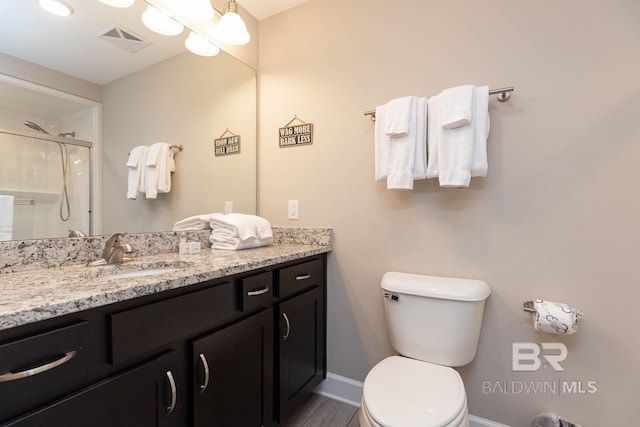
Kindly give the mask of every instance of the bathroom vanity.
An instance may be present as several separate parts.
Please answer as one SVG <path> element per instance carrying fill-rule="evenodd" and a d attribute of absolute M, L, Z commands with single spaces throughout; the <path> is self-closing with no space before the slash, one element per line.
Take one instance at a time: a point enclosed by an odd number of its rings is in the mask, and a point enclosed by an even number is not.
<path fill-rule="evenodd" d="M 326 375 L 326 258 L 331 246 L 291 244 L 278 244 L 271 247 L 235 252 L 205 250 L 201 255 L 179 256 L 175 253 L 144 257 L 127 266 L 89 271 L 82 265 L 0 275 L 4 287 L 17 291 L 21 278 L 42 274 L 41 307 L 34 298 L 37 292 L 25 285 L 28 302 L 12 311 L 0 305 L 0 426 L 63 425 L 126 426 L 271 426 L 283 421 Z M 65 291 L 46 291 L 64 281 Z"/>

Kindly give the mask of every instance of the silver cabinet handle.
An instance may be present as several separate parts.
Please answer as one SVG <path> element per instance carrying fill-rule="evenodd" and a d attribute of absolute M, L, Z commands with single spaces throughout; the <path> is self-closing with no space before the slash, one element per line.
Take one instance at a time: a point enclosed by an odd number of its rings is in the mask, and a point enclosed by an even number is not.
<path fill-rule="evenodd" d="M 67 362 L 77 355 L 75 350 L 66 353 L 65 355 L 58 359 L 49 363 L 33 368 L 23 371 L 15 373 L 11 372 L 4 374 L 0 375 L 0 382 L 5 382 L 12 381 L 42 373 L 57 367 Z"/>
<path fill-rule="evenodd" d="M 304 275 L 299 275 L 294 279 L 299 280 L 306 280 L 310 278 L 311 278 L 311 274 L 302 274 Z"/>
<path fill-rule="evenodd" d="M 271 287 L 267 286 L 262 289 L 254 291 L 249 291 L 247 292 L 247 296 L 255 296 L 262 295 L 268 292 L 269 292 L 270 288 Z"/>
<path fill-rule="evenodd" d="M 283 312 L 282 315 L 284 318 L 286 323 L 287 329 L 285 335 L 281 338 L 283 338 L 283 343 L 287 339 L 290 333 L 290 322 L 285 312 Z"/>
<path fill-rule="evenodd" d="M 171 401 L 170 405 L 166 408 L 167 414 L 171 414 L 175 407 L 177 398 L 177 393 L 175 381 L 171 371 L 167 371 L 166 374 L 167 377 L 171 388 Z"/>
<path fill-rule="evenodd" d="M 208 363 L 205 356 L 201 353 L 199 357 L 204 369 L 205 379 L 204 377 L 204 382 L 205 383 L 200 386 L 200 393 L 204 393 L 204 392 L 207 388 L 209 384 L 210 376 L 210 372 Z"/>

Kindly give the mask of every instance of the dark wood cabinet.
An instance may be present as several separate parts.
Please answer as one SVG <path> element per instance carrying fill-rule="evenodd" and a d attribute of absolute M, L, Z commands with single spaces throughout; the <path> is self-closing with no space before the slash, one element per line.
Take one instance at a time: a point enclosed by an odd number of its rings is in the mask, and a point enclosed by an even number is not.
<path fill-rule="evenodd" d="M 326 375 L 326 255 L 318 255 L 240 274 L 83 311 L 0 332 L 0 426 L 64 426 L 269 427 L 286 418 Z M 35 369 L 32 375 L 15 375 Z"/>
<path fill-rule="evenodd" d="M 223 427 L 255 427 L 271 425 L 273 418 L 272 410 L 273 390 L 273 310 L 269 309 L 231 326 L 197 340 L 193 342 L 192 362 L 194 367 L 194 427 L 218 426 Z"/>
<path fill-rule="evenodd" d="M 177 394 L 182 391 L 183 384 L 176 384 L 177 356 L 175 352 L 171 352 L 147 363 L 107 379 L 6 424 L 7 426 L 24 427 L 74 426 L 165 427 L 178 426 L 180 421 L 174 415 Z"/>
<path fill-rule="evenodd" d="M 308 395 L 322 380 L 325 375 L 324 366 L 325 341 L 323 329 L 324 323 L 324 301 L 322 288 L 317 287 L 279 304 L 278 305 L 279 332 L 278 341 L 278 356 L 279 420 L 284 421 L 287 417 Z"/>

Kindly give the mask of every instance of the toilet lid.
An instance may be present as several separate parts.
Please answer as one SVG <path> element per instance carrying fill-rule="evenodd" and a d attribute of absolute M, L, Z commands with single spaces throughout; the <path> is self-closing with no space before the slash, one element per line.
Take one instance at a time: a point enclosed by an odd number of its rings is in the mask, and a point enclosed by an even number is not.
<path fill-rule="evenodd" d="M 466 404 L 466 397 L 463 383 L 458 373 L 451 368 L 398 356 L 392 356 L 380 362 L 370 371 L 365 380 L 363 390 L 363 397 L 370 415 L 378 424 L 389 427 L 432 426 L 445 426 L 463 411 Z"/>

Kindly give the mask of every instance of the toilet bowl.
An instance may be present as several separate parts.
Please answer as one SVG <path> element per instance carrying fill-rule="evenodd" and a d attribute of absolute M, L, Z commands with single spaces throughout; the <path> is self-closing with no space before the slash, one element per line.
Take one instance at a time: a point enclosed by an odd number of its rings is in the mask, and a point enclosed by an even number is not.
<path fill-rule="evenodd" d="M 468 413 L 464 385 L 458 373 L 451 368 L 399 356 L 391 356 L 378 363 L 369 373 L 364 383 L 362 403 L 359 413 L 360 427 L 468 427 Z"/>

